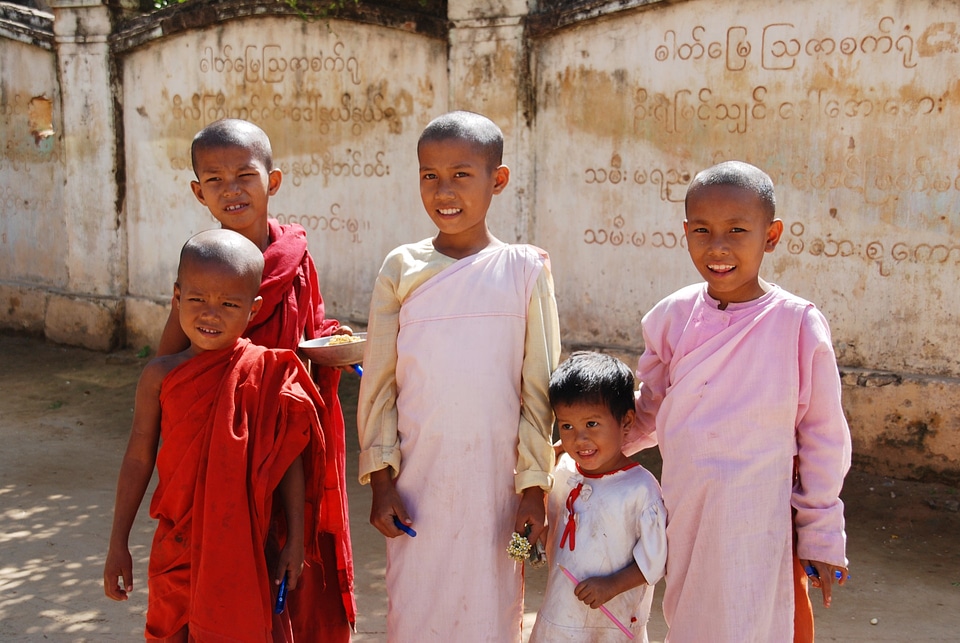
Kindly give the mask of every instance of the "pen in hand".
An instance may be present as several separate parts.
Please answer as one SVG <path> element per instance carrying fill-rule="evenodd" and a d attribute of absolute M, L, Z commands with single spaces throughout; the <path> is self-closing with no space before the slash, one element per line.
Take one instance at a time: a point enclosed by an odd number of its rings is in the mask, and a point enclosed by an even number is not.
<path fill-rule="evenodd" d="M 285 573 L 279 587 L 276 602 L 274 607 L 274 611 L 276 614 L 280 614 L 284 611 L 287 592 L 287 575 Z"/>
<path fill-rule="evenodd" d="M 398 516 L 394 515 L 393 517 L 393 521 L 396 527 L 407 534 L 412 537 L 416 537 L 417 534 L 415 530 L 405 524 L 400 520 Z"/>
<path fill-rule="evenodd" d="M 821 578 L 816 568 L 811 565 L 808 565 L 804 567 L 805 572 L 809 577 L 816 578 Z M 837 580 L 841 580 L 843 577 L 843 573 L 839 570 L 835 570 L 834 575 Z M 848 576 L 849 579 L 849 573 Z"/>

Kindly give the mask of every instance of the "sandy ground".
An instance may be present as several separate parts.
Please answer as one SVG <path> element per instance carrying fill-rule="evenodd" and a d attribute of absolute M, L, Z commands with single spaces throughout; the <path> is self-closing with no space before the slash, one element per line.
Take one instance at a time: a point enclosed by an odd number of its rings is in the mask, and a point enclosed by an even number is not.
<path fill-rule="evenodd" d="M 145 361 L 132 351 L 104 354 L 49 344 L 37 339 L 0 334 L 0 641 L 128 641 L 141 639 L 146 602 L 145 578 L 152 525 L 144 505 L 132 536 L 132 552 L 136 561 L 133 598 L 117 604 L 103 597 L 102 566 L 110 524 L 116 477 L 129 430 L 136 380 Z M 844 490 L 847 513 L 851 582 L 837 594 L 831 610 L 816 609 L 819 641 L 960 641 L 960 491 L 943 485 L 911 483 L 854 472 L 849 475 Z M 356 448 L 353 412 L 348 414 L 348 481 L 360 615 L 355 641 L 385 641 L 384 545 L 382 537 L 368 524 L 369 490 L 355 484 Z M 526 625 L 532 625 L 542 594 L 546 571 L 534 570 L 528 574 Z M 345 374 L 341 392 L 347 412 L 354 408 L 358 378 Z M 650 629 L 651 640 L 662 640 L 665 630 L 659 606 L 659 587 Z M 644 463 L 658 474 L 656 456 L 647 456 Z M 731 579 L 730 591 L 736 591 L 736 579 Z"/>

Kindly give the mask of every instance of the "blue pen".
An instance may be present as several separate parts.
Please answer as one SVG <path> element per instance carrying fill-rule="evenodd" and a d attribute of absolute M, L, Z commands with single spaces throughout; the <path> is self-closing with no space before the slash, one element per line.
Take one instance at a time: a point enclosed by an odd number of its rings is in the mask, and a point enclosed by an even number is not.
<path fill-rule="evenodd" d="M 285 574 L 280 584 L 274 609 L 275 614 L 280 614 L 284 611 L 287 592 L 287 575 Z"/>
<path fill-rule="evenodd" d="M 806 565 L 804 569 L 807 575 L 814 578 L 820 578 L 819 574 L 815 568 L 811 565 Z M 835 577 L 838 581 L 843 578 L 843 573 L 839 570 L 835 570 Z M 848 576 L 849 579 L 849 573 Z"/>
<path fill-rule="evenodd" d="M 405 524 L 395 515 L 393 518 L 393 521 L 396 527 L 407 534 L 412 537 L 416 537 L 417 534 L 415 530 Z"/>

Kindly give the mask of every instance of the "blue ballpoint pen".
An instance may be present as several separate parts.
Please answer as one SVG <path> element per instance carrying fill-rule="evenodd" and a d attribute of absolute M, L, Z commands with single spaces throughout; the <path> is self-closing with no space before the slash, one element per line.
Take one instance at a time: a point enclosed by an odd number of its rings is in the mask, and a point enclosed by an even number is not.
<path fill-rule="evenodd" d="M 279 587 L 276 601 L 274 611 L 276 614 L 280 614 L 284 611 L 287 592 L 287 575 L 285 573 Z"/>
<path fill-rule="evenodd" d="M 395 515 L 393 518 L 393 521 L 396 527 L 407 534 L 412 537 L 416 537 L 417 534 L 415 530 L 405 524 Z"/>
<path fill-rule="evenodd" d="M 819 574 L 816 569 L 812 565 L 808 565 L 804 567 L 804 569 L 807 575 L 814 578 L 820 578 Z M 843 578 L 843 573 L 839 570 L 835 570 L 834 574 L 836 579 L 839 580 Z M 849 573 L 848 576 L 849 579 Z"/>

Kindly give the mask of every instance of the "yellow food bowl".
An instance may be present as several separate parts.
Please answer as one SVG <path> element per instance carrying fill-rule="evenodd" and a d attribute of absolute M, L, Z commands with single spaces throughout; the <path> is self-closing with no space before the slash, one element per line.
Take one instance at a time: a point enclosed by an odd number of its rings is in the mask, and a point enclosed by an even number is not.
<path fill-rule="evenodd" d="M 332 367 L 347 366 L 362 363 L 366 337 L 366 333 L 357 333 L 352 336 L 342 335 L 336 335 L 304 341 L 300 343 L 298 347 L 300 353 L 318 365 Z M 335 342 L 343 341 L 349 337 L 353 340 L 348 343 L 338 343 L 330 344 L 331 340 Z"/>

